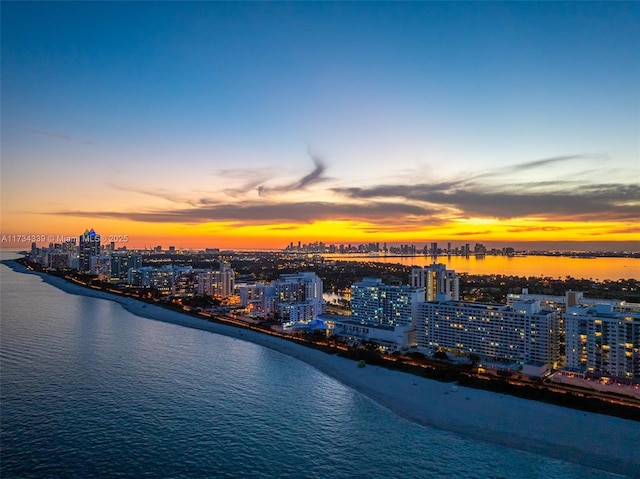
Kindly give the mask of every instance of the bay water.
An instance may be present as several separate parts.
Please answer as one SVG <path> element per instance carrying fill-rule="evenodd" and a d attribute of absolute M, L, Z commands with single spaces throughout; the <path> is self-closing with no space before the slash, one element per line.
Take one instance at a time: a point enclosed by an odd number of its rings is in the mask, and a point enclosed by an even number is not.
<path fill-rule="evenodd" d="M 407 256 L 385 256 L 351 255 L 324 255 L 326 259 L 340 261 L 373 262 L 392 264 L 400 264 L 404 266 L 421 267 L 428 266 L 435 262 L 445 264 L 447 269 L 451 269 L 459 273 L 467 273 L 473 275 L 499 275 L 529 277 L 543 277 L 557 279 L 563 279 L 569 276 L 578 279 L 591 279 L 595 281 L 614 281 L 640 278 L 640 258 L 624 257 L 601 257 L 593 258 L 558 256 L 491 256 L 450 256 L 442 255 L 435 258 L 427 255 Z"/>

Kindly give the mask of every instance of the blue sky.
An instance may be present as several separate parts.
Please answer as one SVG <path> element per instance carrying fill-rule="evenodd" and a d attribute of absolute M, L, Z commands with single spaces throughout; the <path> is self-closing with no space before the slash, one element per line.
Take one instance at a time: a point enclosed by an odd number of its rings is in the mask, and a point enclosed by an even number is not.
<path fill-rule="evenodd" d="M 2 152 L 3 228 L 15 229 L 17 218 L 28 216 L 37 223 L 44 216 L 97 212 L 112 220 L 131 207 L 127 220 L 140 222 L 139 212 L 198 222 L 234 219 L 230 206 L 271 204 L 299 212 L 306 205 L 334 206 L 340 220 L 351 220 L 344 210 L 358 200 L 350 188 L 379 192 L 381 186 L 417 185 L 422 188 L 464 178 L 482 178 L 482 190 L 528 184 L 526 194 L 548 193 L 579 196 L 587 190 L 606 194 L 611 207 L 637 205 L 640 116 L 640 4 L 633 2 L 349 2 L 241 3 L 211 2 L 95 2 L 2 2 Z M 407 218 L 401 229 L 413 221 L 440 222 L 475 216 L 463 203 L 397 194 L 392 197 L 376 197 L 381 204 L 417 204 L 430 214 L 401 211 Z M 566 220 L 572 211 L 559 211 L 547 205 L 544 210 L 526 210 L 527 218 L 544 221 Z M 315 170 L 313 158 L 319 159 L 323 170 L 300 188 L 287 188 Z M 551 158 L 563 158 L 541 167 L 518 167 Z M 264 221 L 297 222 L 300 215 L 276 217 Z M 226 208 L 224 214 L 200 214 L 214 205 Z M 500 207 L 500 212 L 482 211 L 483 217 L 511 216 Z M 35 180 L 39 186 L 30 197 L 20 196 Z M 41 181 L 54 167 L 56 183 Z M 589 221 L 603 221 L 612 215 L 605 212 Z M 278 191 L 279 197 L 266 197 L 258 192 Z M 432 214 L 439 209 L 449 212 L 444 217 Z M 375 224 L 373 213 L 363 218 Z"/>

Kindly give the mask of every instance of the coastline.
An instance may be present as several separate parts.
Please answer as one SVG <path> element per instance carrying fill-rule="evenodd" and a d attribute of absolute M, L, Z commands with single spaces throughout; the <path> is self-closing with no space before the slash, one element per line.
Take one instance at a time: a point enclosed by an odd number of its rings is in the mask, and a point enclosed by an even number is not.
<path fill-rule="evenodd" d="M 607 471 L 640 478 L 640 456 L 637 452 L 637 446 L 640 441 L 640 427 L 637 422 L 598 414 L 585 412 L 481 390 L 459 387 L 454 392 L 452 385 L 376 366 L 357 367 L 357 362 L 318 350 L 281 338 L 242 328 L 207 321 L 128 297 L 116 295 L 75 285 L 61 278 L 29 270 L 14 261 L 4 261 L 6 265 L 18 272 L 38 275 L 45 282 L 67 293 L 114 301 L 134 315 L 211 332 L 251 342 L 299 359 L 400 416 L 423 425 L 449 431 L 475 439 L 536 453 Z"/>

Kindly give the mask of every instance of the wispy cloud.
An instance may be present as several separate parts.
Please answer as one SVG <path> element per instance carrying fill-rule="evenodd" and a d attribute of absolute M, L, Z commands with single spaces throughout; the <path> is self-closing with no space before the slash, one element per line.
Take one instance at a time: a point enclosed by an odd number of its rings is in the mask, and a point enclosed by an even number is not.
<path fill-rule="evenodd" d="M 565 155 L 546 158 L 519 163 L 509 166 L 499 168 L 495 168 L 490 170 L 477 173 L 469 176 L 468 180 L 476 180 L 486 178 L 504 177 L 514 174 L 521 174 L 530 170 L 534 170 L 542 167 L 546 167 L 552 165 L 557 166 L 560 164 L 580 160 L 584 161 L 586 159 L 596 160 L 598 158 L 594 155 L 578 154 L 571 155 Z"/>
<path fill-rule="evenodd" d="M 67 141 L 71 141 L 73 140 L 71 136 L 56 133 L 37 129 L 28 127 L 23 128 L 29 132 L 38 135 Z"/>
<path fill-rule="evenodd" d="M 241 184 L 237 186 L 228 186 L 221 190 L 226 196 L 240 200 L 257 195 L 261 197 L 267 197 L 275 194 L 279 195 L 303 191 L 312 186 L 330 180 L 323 175 L 327 168 L 326 163 L 319 157 L 308 151 L 315 168 L 312 171 L 297 180 L 282 184 L 277 184 L 278 179 L 277 174 L 282 174 L 282 169 L 277 167 L 256 169 L 240 168 L 221 169 L 214 173 L 214 177 L 228 179 Z"/>
<path fill-rule="evenodd" d="M 291 202 L 278 204 L 227 204 L 168 210 L 153 210 L 145 212 L 130 212 L 108 211 L 99 212 L 81 211 L 58 211 L 51 214 L 82 217 L 99 217 L 125 219 L 144 222 L 171 223 L 199 223 L 213 221 L 221 221 L 260 224 L 285 223 L 289 222 L 302 223 L 310 223 L 323 220 L 356 220 L 371 221 L 386 218 L 417 216 L 427 219 L 435 212 L 424 207 L 408 204 L 384 202 L 369 202 L 365 204 L 345 204 L 321 202 Z"/>
<path fill-rule="evenodd" d="M 449 180 L 430 183 L 408 184 L 382 184 L 365 187 L 342 187 L 332 189 L 336 193 L 357 200 L 372 199 L 385 200 L 392 199 L 427 205 L 436 208 L 455 210 L 458 217 L 486 217 L 504 219 L 519 217 L 529 217 L 571 220 L 632 220 L 640 218 L 640 185 L 627 183 L 590 183 L 585 179 L 534 181 L 519 183 L 508 182 L 501 177 L 512 172 L 522 173 L 530 169 L 552 165 L 586 157 L 586 155 L 571 155 L 544 159 L 519 164 L 494 172 L 490 172 Z M 491 177 L 491 183 L 485 180 Z"/>
<path fill-rule="evenodd" d="M 37 135 L 56 139 L 66 141 L 76 141 L 74 138 L 68 135 L 52 132 L 34 128 L 29 127 L 25 127 L 24 130 L 35 135 Z M 97 145 L 97 143 L 93 141 L 89 140 L 84 140 L 81 144 L 93 145 Z"/>
<path fill-rule="evenodd" d="M 182 194 L 178 194 L 173 191 L 163 188 L 157 188 L 151 189 L 134 186 L 130 186 L 112 182 L 107 185 L 114 190 L 137 194 L 167 201 L 175 204 L 197 206 L 202 203 L 201 201 L 195 200 L 191 197 Z"/>
<path fill-rule="evenodd" d="M 262 196 L 272 193 L 283 193 L 303 190 L 312 185 L 326 181 L 328 178 L 324 177 L 323 174 L 327 168 L 326 164 L 318 157 L 310 153 L 315 167 L 313 171 L 294 182 L 278 186 L 272 186 L 262 185 L 258 186 L 258 193 Z"/>
<path fill-rule="evenodd" d="M 590 155 L 580 154 L 576 154 L 570 155 L 559 156 L 541 159 L 520 163 L 506 168 L 507 171 L 512 172 L 520 172 L 544 166 L 555 165 L 559 163 L 564 163 L 576 160 L 583 160 L 591 157 Z"/>
<path fill-rule="evenodd" d="M 297 226 L 272 226 L 267 228 L 267 229 L 273 231 L 288 231 L 295 230 L 299 227 Z"/>
<path fill-rule="evenodd" d="M 481 231 L 470 231 L 456 232 L 450 234 L 453 236 L 479 236 L 486 235 L 491 233 L 491 230 L 483 230 Z"/>
<path fill-rule="evenodd" d="M 274 175 L 274 168 L 254 168 L 250 169 L 244 168 L 228 168 L 215 171 L 213 175 L 216 180 L 223 179 L 227 182 L 236 183 L 241 183 L 237 186 L 227 186 L 222 189 L 222 192 L 229 197 L 240 199 L 256 192 L 258 187 L 271 180 Z"/>
<path fill-rule="evenodd" d="M 640 235 L 640 227 L 631 227 L 627 228 L 622 228 L 610 229 L 603 231 L 592 232 L 591 234 L 592 236 L 599 235 L 622 234 L 635 234 Z"/>
<path fill-rule="evenodd" d="M 547 226 L 545 227 L 526 227 L 508 228 L 506 232 L 513 233 L 534 232 L 538 232 L 542 231 L 543 232 L 560 231 L 564 229 L 560 227 Z"/>

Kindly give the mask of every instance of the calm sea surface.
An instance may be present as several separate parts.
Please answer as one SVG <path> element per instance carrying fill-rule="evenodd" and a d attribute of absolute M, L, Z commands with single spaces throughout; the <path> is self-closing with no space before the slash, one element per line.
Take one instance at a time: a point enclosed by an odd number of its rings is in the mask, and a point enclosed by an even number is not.
<path fill-rule="evenodd" d="M 214 334 L 137 317 L 109 301 L 66 294 L 33 275 L 17 273 L 0 264 L 1 464 L 1 478 L 82 477 L 163 478 L 250 477 L 317 478 L 597 478 L 614 476 L 558 460 L 467 439 L 454 434 L 423 427 L 404 420 L 302 362 L 260 346 Z"/>
<path fill-rule="evenodd" d="M 454 256 L 439 256 L 436 261 L 443 264 L 459 273 L 465 273 L 487 275 L 497 274 L 514 276 L 563 278 L 570 276 L 579 279 L 583 278 L 601 281 L 605 280 L 636 279 L 640 278 L 640 258 L 579 258 L 544 256 L 517 256 L 513 257 L 501 256 L 470 257 Z M 328 259 L 351 261 L 370 261 L 395 264 L 401 264 L 407 266 L 427 266 L 433 263 L 432 256 L 401 257 L 397 256 L 381 257 L 373 257 L 362 255 L 324 255 Z"/>

